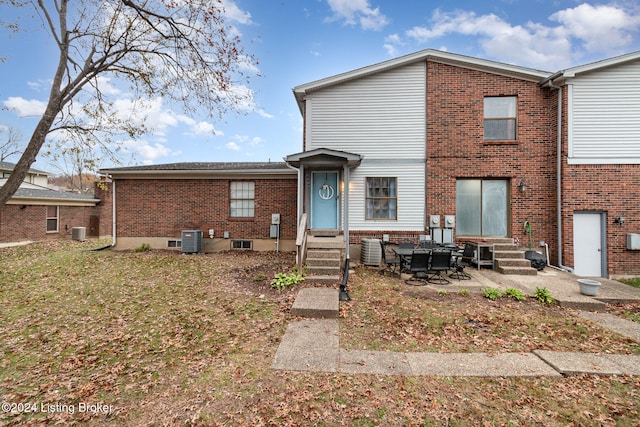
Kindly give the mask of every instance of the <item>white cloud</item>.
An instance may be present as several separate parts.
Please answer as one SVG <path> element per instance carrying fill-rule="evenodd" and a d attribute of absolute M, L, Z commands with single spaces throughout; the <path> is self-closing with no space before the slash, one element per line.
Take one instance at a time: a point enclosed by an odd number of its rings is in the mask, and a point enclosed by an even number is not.
<path fill-rule="evenodd" d="M 227 143 L 226 142 L 225 147 L 228 149 L 235 151 L 240 151 L 240 146 L 235 142 L 231 141 Z"/>
<path fill-rule="evenodd" d="M 122 148 L 128 152 L 134 152 L 139 154 L 142 159 L 142 163 L 149 164 L 160 158 L 166 157 L 177 156 L 181 154 L 181 151 L 177 150 L 173 150 L 160 142 L 151 143 L 145 140 L 128 140 L 122 144 Z"/>
<path fill-rule="evenodd" d="M 253 137 L 249 143 L 250 146 L 257 146 L 263 143 L 265 141 L 260 137 Z"/>
<path fill-rule="evenodd" d="M 618 7 L 610 5 L 602 5 L 594 6 L 584 3 L 572 9 L 566 9 L 551 15 L 549 19 L 560 23 L 569 35 L 583 41 L 585 48 L 588 52 L 605 52 L 613 48 L 620 48 L 628 45 L 633 39 L 632 34 L 640 31 L 640 14 L 633 15 Z"/>
<path fill-rule="evenodd" d="M 385 37 L 383 46 L 389 56 L 396 56 L 398 53 L 398 47 L 404 45 L 399 35 L 396 33 Z"/>
<path fill-rule="evenodd" d="M 199 121 L 201 122 L 196 123 L 191 126 L 191 129 L 194 135 L 199 136 L 208 136 L 215 135 L 219 136 L 223 135 L 223 131 L 217 131 L 212 124 L 204 121 Z"/>
<path fill-rule="evenodd" d="M 268 113 L 265 110 L 261 109 L 256 110 L 256 111 L 258 115 L 264 118 L 271 119 L 274 117 L 273 115 Z"/>
<path fill-rule="evenodd" d="M 439 8 L 433 12 L 430 26 L 417 26 L 405 31 L 406 37 L 422 44 L 453 34 L 479 38 L 479 44 L 487 54 L 502 61 L 551 70 L 573 65 L 584 55 L 601 52 L 611 55 L 617 53 L 632 41 L 632 34 L 640 30 L 640 15 L 634 15 L 617 6 L 593 6 L 583 3 L 575 8 L 562 10 L 551 15 L 549 19 L 560 24 L 556 26 L 548 26 L 541 23 L 528 22 L 522 25 L 512 25 L 494 14 L 478 15 L 473 11 L 458 10 L 451 12 L 442 12 Z M 388 53 L 395 53 L 395 48 L 400 44 L 400 40 L 387 38 L 384 46 Z M 572 45 L 572 40 L 579 40 L 582 45 L 577 48 Z"/>
<path fill-rule="evenodd" d="M 21 97 L 10 97 L 4 101 L 4 106 L 10 110 L 16 112 L 18 116 L 22 118 L 27 117 L 37 117 L 42 116 L 46 108 L 46 103 L 42 101 L 36 100 L 27 100 Z"/>
<path fill-rule="evenodd" d="M 371 8 L 368 0 L 327 0 L 329 6 L 334 15 L 327 21 L 332 21 L 343 20 L 345 25 L 360 25 L 363 30 L 380 30 L 387 25 L 390 21 L 385 15 L 381 13 L 379 8 Z"/>
<path fill-rule="evenodd" d="M 232 1 L 223 1 L 223 6 L 225 11 L 224 15 L 229 20 L 240 24 L 247 25 L 252 24 L 251 15 L 250 13 L 242 10 Z"/>
<path fill-rule="evenodd" d="M 118 95 L 122 93 L 121 90 L 112 85 L 110 78 L 102 76 L 98 76 L 96 79 L 99 88 L 102 94 L 109 95 Z"/>

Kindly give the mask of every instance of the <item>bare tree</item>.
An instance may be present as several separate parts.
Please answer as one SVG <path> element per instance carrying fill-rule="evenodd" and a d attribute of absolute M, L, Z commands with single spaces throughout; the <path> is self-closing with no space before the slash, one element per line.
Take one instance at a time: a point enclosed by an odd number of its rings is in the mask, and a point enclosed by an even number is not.
<path fill-rule="evenodd" d="M 202 109 L 212 116 L 238 106 L 250 93 L 236 90 L 241 79 L 247 81 L 243 71 L 256 63 L 254 57 L 244 54 L 239 39 L 224 21 L 223 0 L 55 0 L 0 0 L 0 5 L 8 7 L 33 7 L 59 50 L 59 57 L 46 107 L 10 177 L 0 191 L 0 208 L 15 193 L 49 135 L 64 143 L 71 135 L 89 145 L 101 144 L 108 149 L 118 135 L 139 136 L 145 132 L 144 120 L 131 114 L 125 117 L 110 98 L 110 91 L 105 90 L 111 80 L 128 82 L 137 103 L 152 96 L 161 96 L 179 105 L 187 113 Z M 9 24 L 2 22 L 5 27 L 12 28 Z"/>
<path fill-rule="evenodd" d="M 0 125 L 0 161 L 4 161 L 10 157 L 22 153 L 21 145 L 23 137 L 20 131 L 14 128 Z"/>

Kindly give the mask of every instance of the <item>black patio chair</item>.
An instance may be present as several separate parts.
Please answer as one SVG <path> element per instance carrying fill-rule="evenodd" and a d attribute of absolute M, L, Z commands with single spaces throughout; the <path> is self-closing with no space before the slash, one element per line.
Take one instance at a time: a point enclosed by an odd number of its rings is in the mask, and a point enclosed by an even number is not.
<path fill-rule="evenodd" d="M 427 281 L 434 284 L 445 285 L 451 282 L 443 276 L 443 273 L 449 271 L 451 268 L 451 249 L 434 248 L 431 252 L 431 260 L 429 270 L 430 275 L 428 276 Z"/>
<path fill-rule="evenodd" d="M 429 268 L 430 252 L 419 251 L 413 253 L 411 259 L 409 270 L 412 274 L 412 278 L 405 280 L 405 283 L 416 286 L 425 285 L 427 284 L 428 272 Z"/>
<path fill-rule="evenodd" d="M 382 258 L 382 262 L 385 267 L 384 272 L 388 270 L 394 273 L 397 266 L 401 276 L 400 266 L 401 262 L 399 257 L 387 253 L 386 246 L 384 242 L 380 241 Z"/>
<path fill-rule="evenodd" d="M 415 247 L 414 243 L 410 241 L 400 241 L 398 244 L 399 249 L 414 249 Z"/>
<path fill-rule="evenodd" d="M 463 270 L 467 267 L 470 267 L 474 254 L 474 246 L 467 243 L 464 247 L 462 255 L 456 258 L 454 265 L 453 263 L 454 272 L 449 275 L 449 277 L 454 278 L 458 280 L 467 280 L 472 279 L 470 275 Z"/>
<path fill-rule="evenodd" d="M 431 249 L 439 247 L 439 244 L 431 240 L 422 240 L 424 241 L 420 241 L 418 247 L 421 249 Z"/>

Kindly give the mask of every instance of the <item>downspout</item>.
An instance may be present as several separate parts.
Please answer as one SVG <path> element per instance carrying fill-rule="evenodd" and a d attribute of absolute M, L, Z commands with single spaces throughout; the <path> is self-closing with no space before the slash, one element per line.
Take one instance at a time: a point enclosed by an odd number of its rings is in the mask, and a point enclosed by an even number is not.
<path fill-rule="evenodd" d="M 554 87 L 551 79 L 548 84 L 552 88 L 558 88 L 558 99 L 557 140 L 557 204 L 557 227 L 558 233 L 557 237 L 558 241 L 558 267 L 563 270 L 573 273 L 573 268 L 562 265 L 563 259 L 562 253 L 563 251 L 563 238 L 562 215 L 562 115 L 563 93 L 562 86 Z"/>
<path fill-rule="evenodd" d="M 343 179 L 344 187 L 343 194 L 344 214 L 343 212 L 344 220 L 344 226 L 345 254 L 345 263 L 343 277 L 340 286 L 339 301 L 350 301 L 351 299 L 346 287 L 348 279 L 350 264 L 350 248 L 349 225 L 349 187 L 350 173 L 348 163 L 345 163 L 343 169 Z"/>
<path fill-rule="evenodd" d="M 116 182 L 115 178 L 112 177 L 112 242 L 111 246 L 114 247 L 116 246 L 116 190 Z"/>

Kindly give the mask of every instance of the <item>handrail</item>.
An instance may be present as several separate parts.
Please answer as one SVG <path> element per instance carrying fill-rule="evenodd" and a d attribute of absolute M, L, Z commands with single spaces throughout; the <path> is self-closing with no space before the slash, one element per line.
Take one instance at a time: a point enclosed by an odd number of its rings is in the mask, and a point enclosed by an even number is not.
<path fill-rule="evenodd" d="M 298 267 L 298 271 L 301 272 L 303 267 L 305 254 L 306 250 L 307 234 L 307 213 L 303 213 L 300 220 L 297 232 L 296 247 L 296 262 Z"/>

